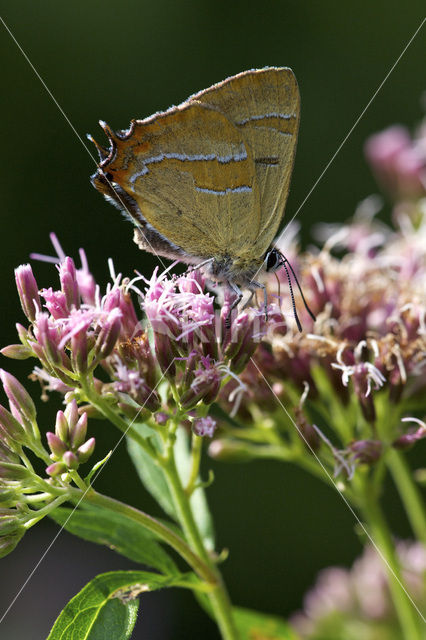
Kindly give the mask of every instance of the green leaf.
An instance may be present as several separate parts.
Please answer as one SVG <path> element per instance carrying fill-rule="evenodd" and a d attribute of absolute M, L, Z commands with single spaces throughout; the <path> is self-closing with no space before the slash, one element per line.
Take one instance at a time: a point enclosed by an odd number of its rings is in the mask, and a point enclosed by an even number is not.
<path fill-rule="evenodd" d="M 79 592 L 65 607 L 57 619 L 49 635 L 47 640 L 123 640 L 127 640 L 130 636 L 136 621 L 138 603 L 136 599 L 141 593 L 155 590 L 169 586 L 179 586 L 182 576 L 168 577 L 141 571 L 117 571 L 98 575 Z"/>
<path fill-rule="evenodd" d="M 166 513 L 176 520 L 176 515 L 171 494 L 165 477 L 163 472 L 159 465 L 131 438 L 126 437 L 129 454 L 135 466 L 137 472 L 143 484 L 160 505 Z M 144 438 L 150 438 L 152 444 L 159 452 L 161 444 L 159 436 L 148 425 L 142 424 L 132 424 L 133 428 Z"/>
<path fill-rule="evenodd" d="M 71 533 L 94 543 L 105 545 L 124 556 L 138 563 L 145 564 L 166 574 L 177 574 L 177 567 L 164 549 L 158 542 L 158 538 L 151 532 L 124 515 L 102 508 L 89 505 L 83 503 L 77 510 L 61 507 L 56 509 L 51 515 L 52 519 Z"/>
<path fill-rule="evenodd" d="M 215 546 L 215 538 L 213 522 L 209 509 L 204 489 L 200 487 L 195 490 L 190 499 L 191 508 L 197 525 L 202 536 L 205 545 L 208 550 L 214 550 Z M 175 448 L 176 465 L 180 476 L 185 486 L 189 478 L 191 463 L 191 458 L 189 446 L 190 439 L 185 429 L 181 428 L 177 430 L 177 436 Z"/>
<path fill-rule="evenodd" d="M 178 520 L 169 488 L 163 471 L 147 453 L 131 438 L 127 438 L 128 449 L 139 476 L 143 484 L 167 513 L 176 520 Z M 206 547 L 210 550 L 214 550 L 214 532 L 212 520 L 208 507 L 205 492 L 201 487 L 194 491 L 190 501 L 193 513 Z M 175 453 L 177 469 L 182 480 L 186 485 L 190 472 L 191 462 L 188 433 L 183 428 L 179 428 L 176 435 Z M 158 434 L 146 424 L 134 424 L 133 427 L 145 438 L 149 437 L 153 446 L 160 451 L 161 444 Z"/>
<path fill-rule="evenodd" d="M 278 617 L 247 609 L 236 607 L 233 610 L 234 618 L 236 626 L 242 640 L 297 640 L 298 636 L 286 621 Z"/>

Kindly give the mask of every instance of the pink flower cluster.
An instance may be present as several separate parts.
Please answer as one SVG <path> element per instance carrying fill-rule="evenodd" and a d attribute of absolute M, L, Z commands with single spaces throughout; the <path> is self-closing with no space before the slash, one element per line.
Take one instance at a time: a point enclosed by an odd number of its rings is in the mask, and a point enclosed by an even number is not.
<path fill-rule="evenodd" d="M 395 125 L 370 137 L 365 143 L 365 154 L 378 180 L 389 194 L 396 200 L 403 198 L 416 199 L 426 194 L 426 124 L 423 124 L 413 139 L 405 127 Z"/>

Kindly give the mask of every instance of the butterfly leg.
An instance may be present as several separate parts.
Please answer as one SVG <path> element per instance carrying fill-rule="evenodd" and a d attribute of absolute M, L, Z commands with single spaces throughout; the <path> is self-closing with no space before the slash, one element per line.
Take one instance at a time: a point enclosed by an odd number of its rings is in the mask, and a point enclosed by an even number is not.
<path fill-rule="evenodd" d="M 228 285 L 236 295 L 235 299 L 232 303 L 229 309 L 225 319 L 225 326 L 228 330 L 231 325 L 231 314 L 234 308 L 237 307 L 243 296 L 243 294 L 239 287 L 235 283 L 229 282 Z"/>
<path fill-rule="evenodd" d="M 264 302 L 263 307 L 264 305 L 264 313 L 266 322 L 268 320 L 267 303 L 267 294 L 266 285 L 253 280 L 252 282 L 251 280 L 250 286 L 263 289 Z M 252 295 L 255 294 L 255 289 L 253 289 Z"/>
<path fill-rule="evenodd" d="M 248 298 L 243 307 L 243 309 L 247 308 L 250 304 L 254 296 L 256 299 L 256 291 L 254 290 L 252 290 Z"/>
<path fill-rule="evenodd" d="M 212 263 L 214 260 L 214 258 L 209 258 L 197 264 L 191 265 L 190 265 L 184 273 L 184 275 L 188 274 L 201 268 L 207 265 Z"/>

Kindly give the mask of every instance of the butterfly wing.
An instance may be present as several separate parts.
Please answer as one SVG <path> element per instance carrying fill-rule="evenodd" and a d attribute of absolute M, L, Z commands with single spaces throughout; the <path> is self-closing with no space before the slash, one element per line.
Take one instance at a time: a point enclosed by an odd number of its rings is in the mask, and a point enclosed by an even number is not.
<path fill-rule="evenodd" d="M 260 220 L 257 238 L 250 250 L 254 259 L 264 255 L 276 234 L 283 215 L 288 194 L 295 155 L 300 113 L 300 97 L 296 79 L 290 68 L 266 68 L 243 72 L 194 95 L 189 99 L 208 104 L 218 109 L 228 117 L 242 133 L 253 153 L 260 200 Z"/>
<path fill-rule="evenodd" d="M 117 135 L 105 128 L 110 138 L 111 148 L 109 155 L 102 161 L 94 185 L 118 202 L 105 185 L 105 177 L 119 191 L 123 190 L 123 197 L 135 202 L 138 207 L 130 206 L 129 213 L 139 227 L 150 225 L 165 239 L 182 249 L 186 254 L 202 258 L 227 255 L 238 255 L 240 248 L 247 252 L 255 241 L 259 230 L 259 196 L 256 184 L 254 158 L 243 134 L 224 114 L 208 105 L 193 100 L 146 119 L 133 121 L 129 131 Z"/>

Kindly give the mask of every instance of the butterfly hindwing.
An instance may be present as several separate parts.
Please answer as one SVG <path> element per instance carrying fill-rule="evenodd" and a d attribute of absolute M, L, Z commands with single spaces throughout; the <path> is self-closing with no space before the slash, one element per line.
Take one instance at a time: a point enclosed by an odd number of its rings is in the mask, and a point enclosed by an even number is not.
<path fill-rule="evenodd" d="M 254 258 L 264 255 L 275 235 L 281 221 L 288 194 L 296 147 L 300 113 L 300 98 L 296 78 L 289 68 L 267 68 L 243 72 L 194 95 L 189 99 L 205 103 L 217 108 L 230 118 L 243 134 L 253 153 L 255 165 L 256 181 L 258 186 L 260 199 L 260 220 L 258 236 L 251 250 Z"/>

